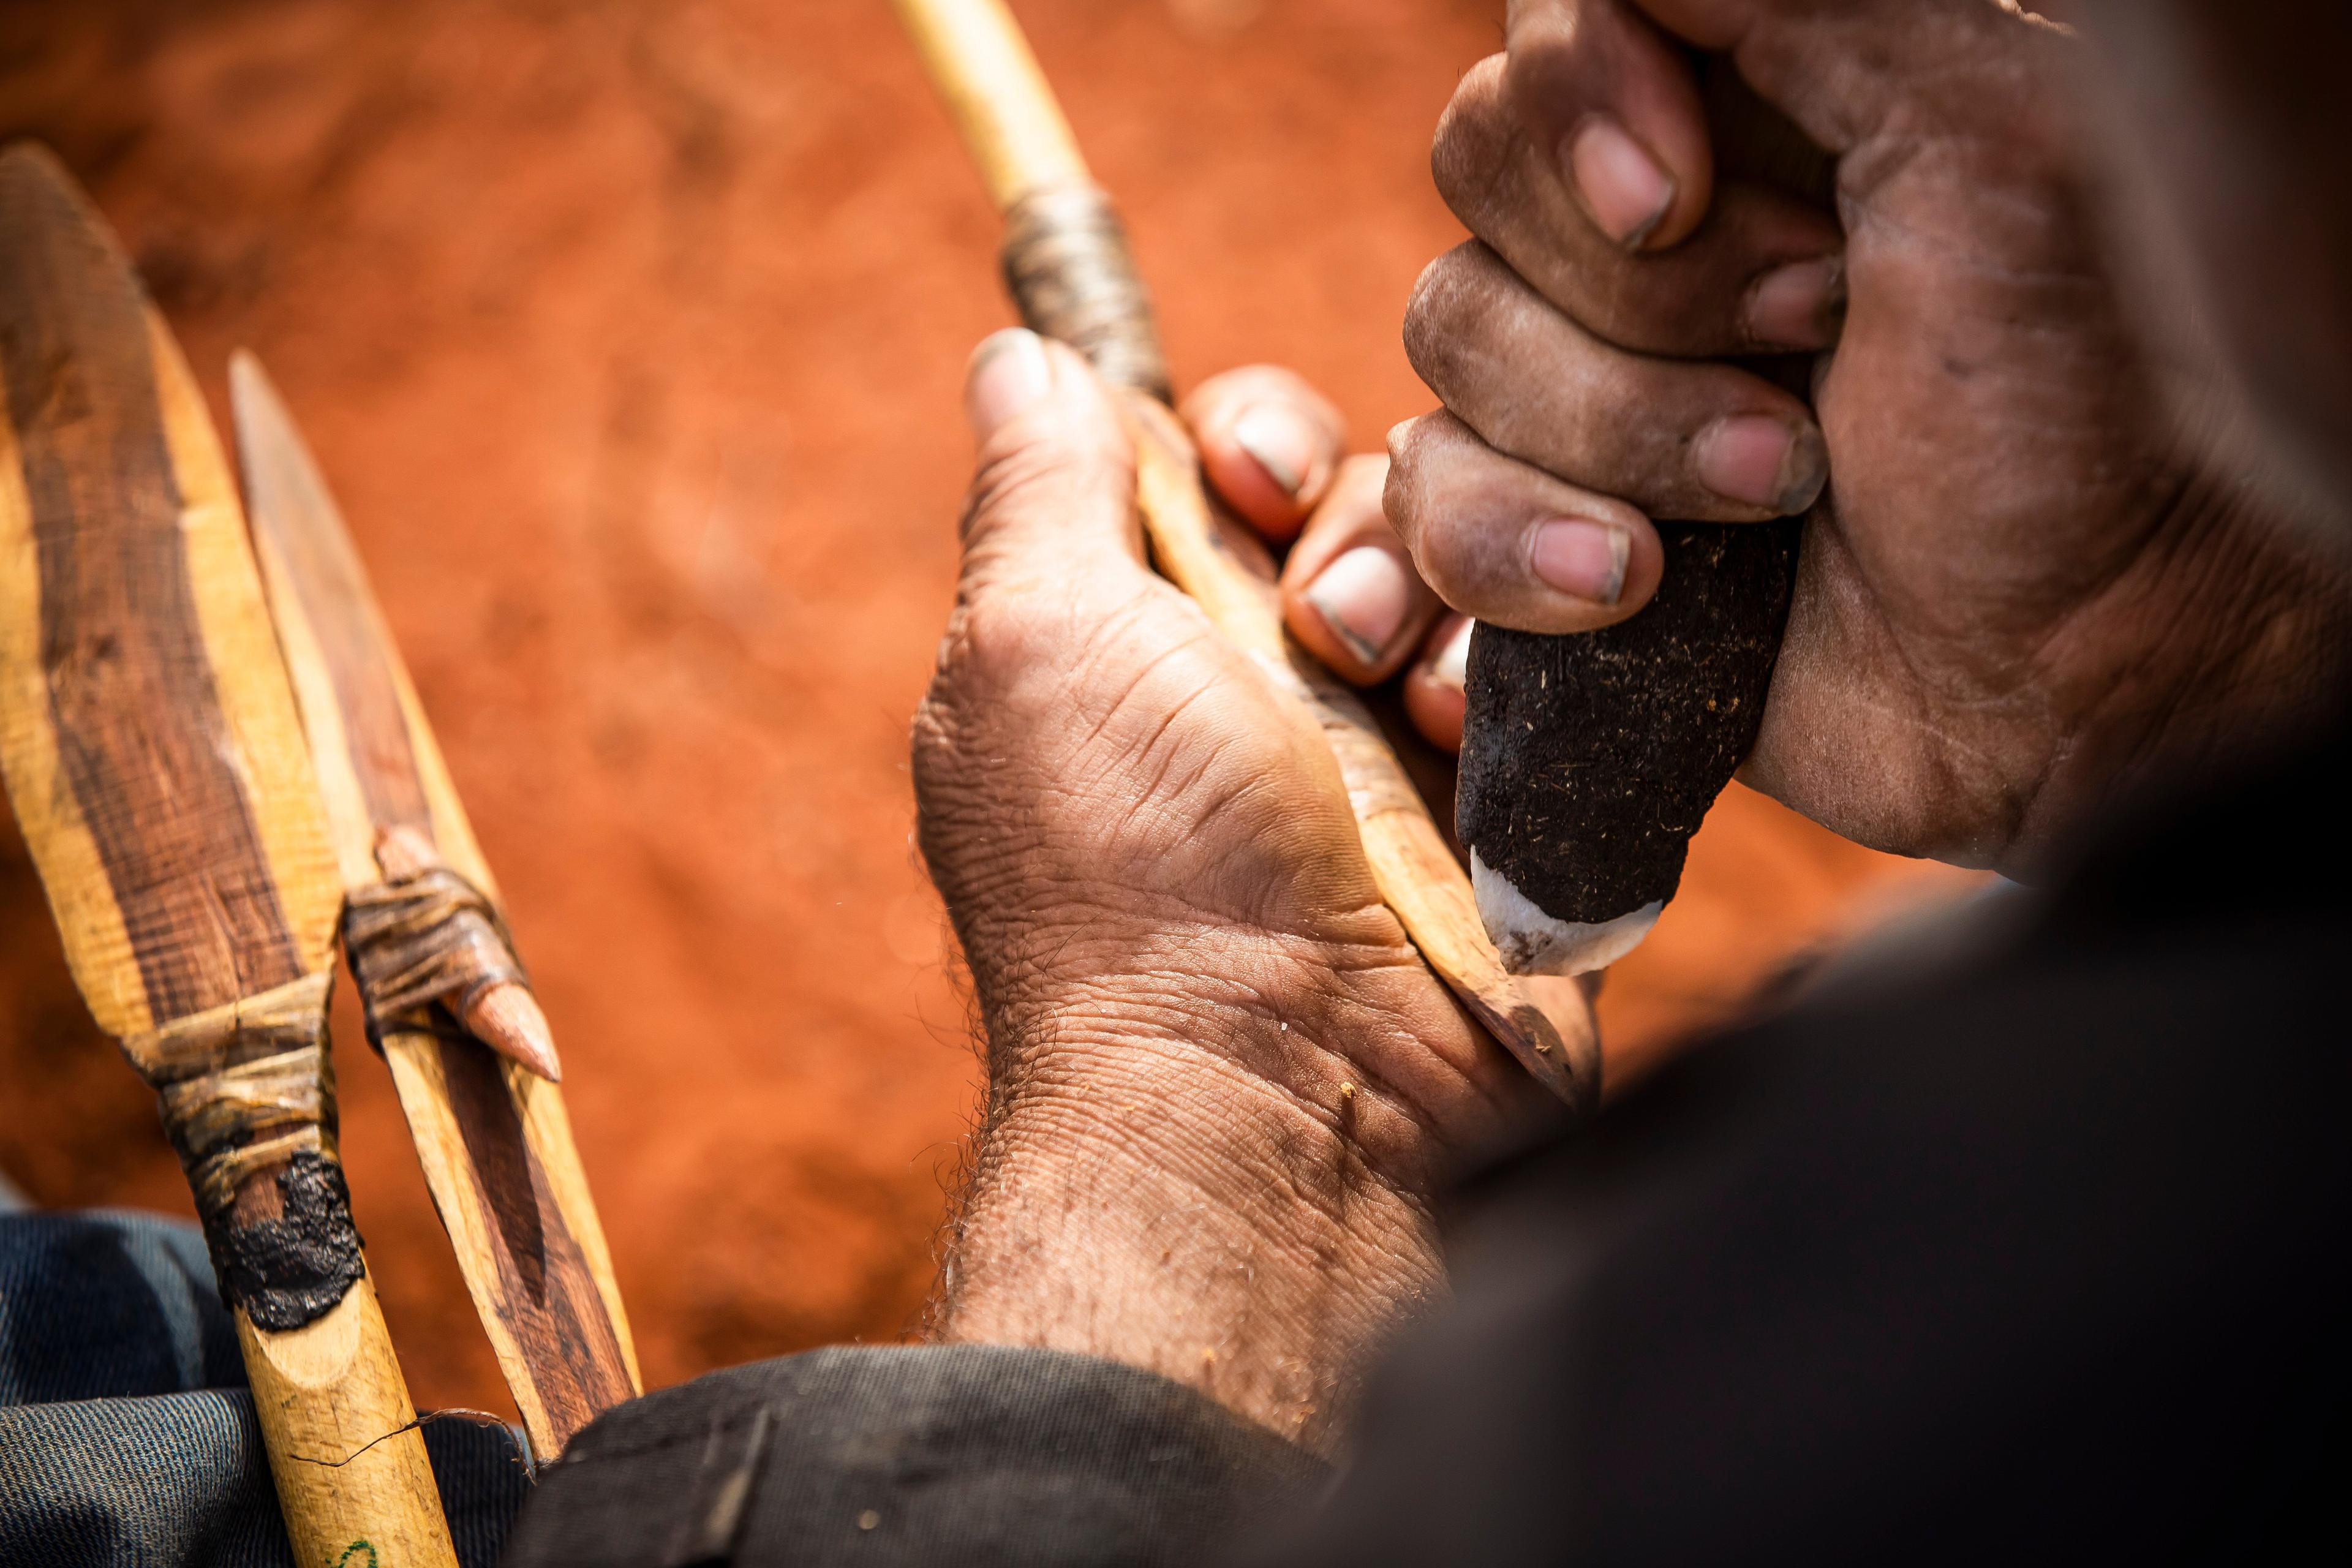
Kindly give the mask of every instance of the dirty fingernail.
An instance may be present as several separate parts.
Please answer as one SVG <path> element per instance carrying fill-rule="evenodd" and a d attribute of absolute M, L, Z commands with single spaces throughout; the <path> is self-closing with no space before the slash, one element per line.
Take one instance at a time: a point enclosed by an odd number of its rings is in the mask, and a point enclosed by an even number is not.
<path fill-rule="evenodd" d="M 1747 300 L 1745 326 L 1751 340 L 1760 344 L 1800 350 L 1826 348 L 1835 339 L 1843 310 L 1845 293 L 1843 258 L 1832 257 L 1787 264 L 1764 274 L 1751 288 Z"/>
<path fill-rule="evenodd" d="M 1466 687 L 1466 662 L 1473 624 L 1468 617 L 1455 617 L 1451 630 L 1428 665 L 1428 673 L 1433 680 L 1456 691 L 1464 691 Z"/>
<path fill-rule="evenodd" d="M 1536 577 L 1558 591 L 1597 604 L 1613 606 L 1621 598 L 1630 554 L 1631 536 L 1624 528 L 1573 518 L 1543 522 L 1535 531 L 1530 549 L 1530 564 Z"/>
<path fill-rule="evenodd" d="M 1675 183 L 1651 153 L 1612 116 L 1594 113 L 1570 132 L 1564 160 L 1573 184 L 1594 222 L 1613 242 L 1629 250 L 1639 248 L 1665 216 L 1675 196 Z"/>
<path fill-rule="evenodd" d="M 1053 379 L 1042 340 L 1025 329 L 1011 328 L 992 334 L 975 350 L 968 374 L 965 399 L 967 416 L 976 437 L 984 441 L 993 431 L 1047 393 Z"/>
<path fill-rule="evenodd" d="M 1299 414 L 1278 405 L 1262 404 L 1248 407 L 1233 426 L 1233 438 L 1285 495 L 1297 499 L 1304 489 L 1317 457 L 1318 440 L 1317 433 Z"/>
<path fill-rule="evenodd" d="M 1700 434 L 1694 455 L 1698 480 L 1715 494 L 1739 504 L 1765 508 L 1783 516 L 1805 511 L 1818 497 L 1827 477 L 1826 450 L 1819 431 L 1809 426 L 1794 426 L 1767 416 L 1736 416 L 1718 420 Z"/>
<path fill-rule="evenodd" d="M 1411 585 L 1402 564 L 1390 552 L 1374 546 L 1358 546 L 1335 558 L 1309 584 L 1303 595 L 1333 633 L 1365 667 L 1377 665 L 1402 626 L 1410 607 Z"/>

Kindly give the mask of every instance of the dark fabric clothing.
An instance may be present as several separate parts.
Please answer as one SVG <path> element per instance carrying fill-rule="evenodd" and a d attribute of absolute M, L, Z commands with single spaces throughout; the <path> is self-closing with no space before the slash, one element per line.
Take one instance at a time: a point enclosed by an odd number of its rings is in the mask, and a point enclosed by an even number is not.
<path fill-rule="evenodd" d="M 1846 971 L 1770 1018 L 1690 1055 L 1582 1132 L 1497 1164 L 1456 1200 L 1456 1305 L 1409 1341 L 1373 1384 L 1348 1471 L 1331 1487 L 1307 1458 L 1174 1384 L 1087 1358 L 978 1347 L 831 1351 L 722 1373 L 609 1412 L 545 1478 L 514 1529 L 513 1568 L 859 1563 L 901 1568 L 1246 1562 L 1254 1567 L 2028 1562 L 2352 1562 L 2352 1032 L 2341 996 L 2352 960 L 2352 858 L 2339 801 L 2352 751 L 2342 734 L 2294 763 L 2125 826 L 2053 895 L 2011 900 L 1969 931 Z M 268 1494 L 249 1424 L 157 1397 L 0 1410 L 0 1562 L 257 1562 L 244 1530 Z M 99 1363 L 183 1384 L 215 1356 L 187 1257 L 96 1251 L 94 1272 L 155 1299 L 144 1320 L 172 1350 L 140 1349 L 133 1318 Z M 94 1409 L 139 1411 L 136 1435 L 109 1434 L 97 1522 L 77 1525 L 68 1477 L 28 1466 L 9 1418 Z M 4 1374 L 47 1390 L 61 1385 L 0 1343 Z M 26 1331 L 9 1306 L 0 1340 Z"/>
<path fill-rule="evenodd" d="M 249 1393 L 237 1387 L 0 1409 L 0 1563 L 10 1568 L 89 1568 L 100 1564 L 167 1568 L 287 1568 L 293 1563 Z M 518 1450 L 504 1430 L 456 1420 L 428 1423 L 421 1428 L 459 1560 L 464 1568 L 493 1568 L 530 1483 Z"/>
<path fill-rule="evenodd" d="M 100 1211 L 70 1215 L 29 1212 L 0 1216 L 0 1407 L 193 1391 L 242 1384 L 244 1377 L 232 1320 L 218 1298 L 204 1238 L 194 1226 L 144 1215 Z"/>
<path fill-rule="evenodd" d="M 1275 1508 L 1300 1506 L 1325 1483 L 1323 1465 L 1190 1390 L 1150 1373 L 1094 1358 L 1003 1346 L 833 1349 L 717 1373 L 612 1412 L 574 1440 L 562 1463 L 548 1468 L 519 1528 L 507 1568 L 565 1568 L 619 1563 L 671 1568 L 712 1560 L 826 1568 L 835 1564 L 953 1563 L 961 1568 L 1204 1564 L 1265 1523 Z"/>
<path fill-rule="evenodd" d="M 1585 1131 L 1491 1169 L 1458 1197 L 1455 1308 L 1410 1341 L 1378 1380 L 1337 1493 L 1244 1552 L 1254 1568 L 1423 1565 L 2352 1561 L 2352 1036 L 2341 994 L 2352 963 L 2352 867 L 2339 794 L 2352 754 L 2341 736 L 2289 766 L 2126 826 L 2052 896 L 2002 900 L 1971 928 L 1846 971 L 1782 1013 L 1689 1056 Z M 772 1459 L 734 1561 L 924 1565 L 1024 1559 L 988 1485 L 1007 1469 L 1041 1498 L 1060 1468 L 1066 1503 L 1027 1527 L 1053 1563 L 1158 1562 L 1129 1531 L 1138 1515 L 1093 1504 L 1144 1489 L 1151 1400 L 1123 1404 L 1110 1374 L 1056 1376 L 1013 1398 L 930 1394 L 940 1363 L 876 1352 L 833 1384 L 830 1435 Z M 686 1486 L 675 1462 L 603 1465 L 594 1488 L 544 1487 L 518 1529 L 517 1564 L 652 1563 L 654 1533 L 602 1536 L 565 1517 L 610 1521 Z M 747 1385 L 730 1378 L 608 1415 L 594 1436 L 617 1447 L 656 1426 L 677 1452 Z M 1234 1476 L 1234 1517 L 1305 1482 L 1202 1455 L 1238 1438 L 1192 1439 L 1188 1518 L 1213 1515 L 1215 1475 Z M 1171 1392 L 1157 1404 L 1170 1440 L 1217 1427 Z M 845 1516 L 865 1507 L 923 1528 L 846 1537 Z M 815 1419 L 800 1397 L 782 1398 L 779 1420 Z M 1098 1446 L 1062 1448 L 1062 1434 L 1099 1432 Z"/>
<path fill-rule="evenodd" d="M 202 1237 L 193 1226 L 142 1215 L 0 1215 L 0 1563 L 11 1567 L 289 1568 L 292 1561 L 230 1320 L 217 1294 Z M 503 1429 L 449 1420 L 422 1429 L 461 1563 L 467 1568 L 492 1568 L 530 1481 L 513 1438 Z"/>
<path fill-rule="evenodd" d="M 2019 931 L 2004 956 L 1894 992 L 1855 985 L 1707 1050 L 1630 1100 L 1588 1136 L 1491 1173 L 1463 1196 L 1457 1308 L 1395 1357 L 1360 1426 L 1360 1458 L 1328 1510 L 1260 1562 L 1295 1568 L 1439 1563 L 1637 1564 L 2053 1562 L 2352 1562 L 2352 1041 L 2340 998 L 2352 938 L 2344 915 L 2245 868 L 2234 886 L 2084 889 Z"/>
<path fill-rule="evenodd" d="M 1405 1345 L 1376 1384 L 1359 1431 L 1359 1458 L 1329 1507 L 1253 1561 L 1292 1568 L 1428 1564 L 2351 1561 L 2352 1037 L 2342 992 L 2352 961 L 2352 827 L 2341 807 L 2352 752 L 2342 732 L 2294 763 L 2126 822 L 2048 896 L 2006 900 L 1970 932 L 1842 976 L 1783 1013 L 1690 1055 L 1578 1137 L 1493 1169 L 1460 1195 L 1454 1309 Z"/>

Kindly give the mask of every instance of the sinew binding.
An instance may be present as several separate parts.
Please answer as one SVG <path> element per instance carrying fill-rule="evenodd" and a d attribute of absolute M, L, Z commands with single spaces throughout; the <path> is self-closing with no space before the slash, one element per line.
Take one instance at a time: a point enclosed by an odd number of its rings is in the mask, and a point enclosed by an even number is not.
<path fill-rule="evenodd" d="M 639 1391 L 640 1375 L 609 1256 L 556 1083 L 554 1048 L 499 908 L 497 889 L 334 500 L 278 394 L 254 356 L 239 352 L 230 363 L 232 400 L 261 569 L 313 757 L 347 902 L 342 931 L 372 1037 L 389 1066 L 428 1186 L 538 1458 L 555 1459 L 586 1422 Z"/>

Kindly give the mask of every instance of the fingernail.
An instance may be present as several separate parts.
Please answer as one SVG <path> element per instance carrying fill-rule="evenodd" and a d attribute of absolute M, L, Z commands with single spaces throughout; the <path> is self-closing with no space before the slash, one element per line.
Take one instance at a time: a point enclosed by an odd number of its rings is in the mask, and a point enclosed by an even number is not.
<path fill-rule="evenodd" d="M 1277 405 L 1255 405 L 1244 411 L 1233 426 L 1233 438 L 1286 495 L 1296 499 L 1304 488 L 1317 456 L 1318 435 L 1296 412 Z"/>
<path fill-rule="evenodd" d="M 1365 667 L 1377 665 L 1402 626 L 1410 605 L 1411 585 L 1403 567 L 1390 552 L 1372 546 L 1358 546 L 1335 558 L 1309 584 L 1303 595 L 1333 633 Z"/>
<path fill-rule="evenodd" d="M 984 441 L 993 431 L 1045 395 L 1052 384 L 1051 368 L 1041 339 L 1025 329 L 1011 328 L 992 334 L 975 350 L 968 374 L 965 399 L 967 416 L 976 437 Z"/>
<path fill-rule="evenodd" d="M 1718 420 L 1698 436 L 1695 455 L 1696 472 L 1701 482 L 1715 494 L 1740 504 L 1766 508 L 1784 516 L 1805 511 L 1817 499 L 1827 479 L 1826 450 L 1820 432 L 1810 426 L 1795 427 L 1766 416 L 1736 416 Z"/>
<path fill-rule="evenodd" d="M 1676 184 L 1654 157 L 1612 116 L 1593 113 L 1570 132 L 1563 161 L 1591 217 L 1610 238 L 1625 249 L 1637 249 L 1664 219 L 1675 198 Z"/>
<path fill-rule="evenodd" d="M 1545 522 L 1535 531 L 1530 549 L 1530 566 L 1538 579 L 1561 592 L 1602 605 L 1614 605 L 1621 597 L 1630 553 L 1630 534 L 1624 528 L 1581 520 L 1565 519 Z"/>
<path fill-rule="evenodd" d="M 1466 662 L 1473 624 L 1466 616 L 1457 620 L 1454 628 L 1428 666 L 1428 673 L 1433 679 L 1457 691 L 1466 689 Z"/>
<path fill-rule="evenodd" d="M 1824 349 L 1834 340 L 1846 300 L 1843 258 L 1830 257 L 1784 265 L 1761 276 L 1751 288 L 1747 300 L 1745 326 L 1751 339 L 1758 343 L 1799 350 Z"/>

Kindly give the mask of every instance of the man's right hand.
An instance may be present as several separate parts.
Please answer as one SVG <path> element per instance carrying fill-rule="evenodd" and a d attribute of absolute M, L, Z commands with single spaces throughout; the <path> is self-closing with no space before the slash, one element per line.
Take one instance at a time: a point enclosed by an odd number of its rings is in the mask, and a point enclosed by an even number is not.
<path fill-rule="evenodd" d="M 1988 0 L 1515 0 L 1507 49 L 1467 76 L 1439 132 L 1433 163 L 1444 197 L 1478 238 L 1433 265 L 1416 293 L 1405 333 L 1415 364 L 1446 407 L 1395 432 L 1388 510 L 1427 580 L 1454 608 L 1527 630 L 1571 631 L 1633 612 L 1649 590 L 1637 571 L 1606 614 L 1544 582 L 1541 540 L 1559 520 L 1622 523 L 1623 501 L 1652 516 L 1737 522 L 1801 511 L 1810 519 L 1798 592 L 1748 781 L 1853 838 L 1898 851 L 2025 869 L 2142 763 L 2217 749 L 2297 711 L 2341 666 L 2344 584 L 2242 484 L 2220 472 L 2164 399 L 2099 252 L 2079 131 L 2064 116 L 2070 38 Z M 1738 151 L 1716 142 L 1685 45 L 1717 53 L 1835 162 L 1835 215 L 1773 184 L 1728 177 Z M 1811 405 L 1732 361 L 1770 351 L 1819 351 Z"/>

